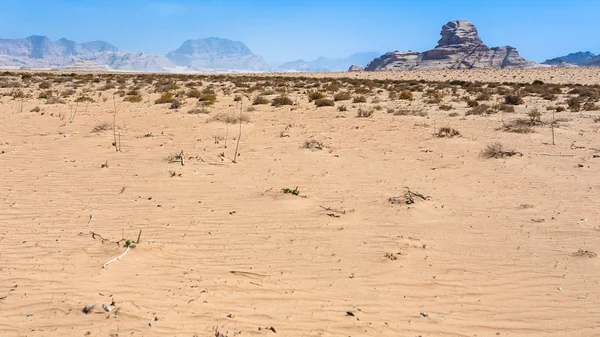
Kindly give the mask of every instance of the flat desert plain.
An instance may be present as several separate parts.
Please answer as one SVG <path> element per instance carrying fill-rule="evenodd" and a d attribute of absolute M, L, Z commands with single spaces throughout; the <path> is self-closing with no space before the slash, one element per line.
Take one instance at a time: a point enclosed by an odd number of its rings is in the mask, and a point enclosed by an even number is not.
<path fill-rule="evenodd" d="M 0 336 L 516 336 L 600 336 L 600 207 L 600 69 L 559 69 L 320 74 L 190 75 L 6 72 L 0 78 Z"/>

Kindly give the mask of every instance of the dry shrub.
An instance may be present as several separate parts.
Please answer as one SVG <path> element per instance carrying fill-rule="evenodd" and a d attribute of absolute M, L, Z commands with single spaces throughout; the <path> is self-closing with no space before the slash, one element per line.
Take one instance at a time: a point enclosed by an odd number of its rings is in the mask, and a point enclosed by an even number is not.
<path fill-rule="evenodd" d="M 404 100 L 410 100 L 410 101 L 414 100 L 414 96 L 412 92 L 407 90 L 402 90 L 399 95 L 399 99 Z"/>
<path fill-rule="evenodd" d="M 504 124 L 501 129 L 504 131 L 508 132 L 517 133 L 531 133 L 535 132 L 530 121 L 525 119 L 517 119 L 510 122 Z"/>
<path fill-rule="evenodd" d="M 50 97 L 46 100 L 46 104 L 66 104 L 66 101 L 58 97 Z"/>
<path fill-rule="evenodd" d="M 447 127 L 441 127 L 435 135 L 439 138 L 449 138 L 458 137 L 462 134 L 459 131 L 453 128 Z"/>
<path fill-rule="evenodd" d="M 429 114 L 427 112 L 421 109 L 417 109 L 413 110 L 409 109 L 404 109 L 403 108 L 396 110 L 393 114 L 396 116 L 416 116 L 425 117 Z"/>
<path fill-rule="evenodd" d="M 322 99 L 326 96 L 324 94 L 318 91 L 309 91 L 307 95 L 309 99 L 309 102 L 315 101 L 321 99 Z"/>
<path fill-rule="evenodd" d="M 346 91 L 341 91 L 343 92 L 339 92 L 334 95 L 334 101 L 343 101 L 352 99 L 352 95 L 350 92 Z"/>
<path fill-rule="evenodd" d="M 42 109 L 38 106 L 34 107 L 34 108 L 29 111 L 31 112 L 40 112 L 41 110 Z"/>
<path fill-rule="evenodd" d="M 287 105 L 293 105 L 294 103 L 292 100 L 292 99 L 285 95 L 280 95 L 282 96 L 275 97 L 272 101 L 272 106 L 276 106 L 277 107 Z"/>
<path fill-rule="evenodd" d="M 103 122 L 98 124 L 92 129 L 91 133 L 97 133 L 105 131 L 112 129 L 112 123 L 107 122 Z"/>
<path fill-rule="evenodd" d="M 314 101 L 316 106 L 318 107 L 335 106 L 335 104 L 334 100 L 330 99 L 322 98 L 321 99 L 317 99 Z"/>
<path fill-rule="evenodd" d="M 249 115 L 244 113 L 240 114 L 231 112 L 227 113 L 222 112 L 220 113 L 215 115 L 211 118 L 207 122 L 218 121 L 223 122 L 229 124 L 236 124 L 240 122 L 245 123 L 249 123 L 250 121 L 250 117 Z"/>
<path fill-rule="evenodd" d="M 203 107 L 201 108 L 194 108 L 188 111 L 187 113 L 190 114 L 209 114 L 210 112 L 207 108 Z"/>
<path fill-rule="evenodd" d="M 169 108 L 170 109 L 177 109 L 183 105 L 184 104 L 179 101 L 175 100 L 176 101 L 172 102 Z"/>
<path fill-rule="evenodd" d="M 515 111 L 515 110 L 514 106 L 506 104 L 503 103 L 498 106 L 498 110 L 501 111 L 505 112 L 514 113 Z"/>
<path fill-rule="evenodd" d="M 449 104 L 441 104 L 439 107 L 439 109 L 445 111 L 449 111 L 453 109 L 453 106 Z"/>
<path fill-rule="evenodd" d="M 255 98 L 253 101 L 253 105 L 260 105 L 269 104 L 269 99 L 261 95 L 260 95 L 256 97 Z"/>
<path fill-rule="evenodd" d="M 479 106 L 479 102 L 475 100 L 469 100 L 471 99 L 467 100 L 467 106 L 471 108 L 473 108 Z"/>
<path fill-rule="evenodd" d="M 216 94 L 212 93 L 204 93 L 199 97 L 199 101 L 201 102 L 204 102 L 208 104 L 213 104 L 217 99 L 217 98 Z"/>
<path fill-rule="evenodd" d="M 360 109 L 359 109 L 356 117 L 362 118 L 366 118 L 371 117 L 373 116 L 374 110 Z"/>
<path fill-rule="evenodd" d="M 493 113 L 493 111 L 491 107 L 489 105 L 485 104 L 481 104 L 469 110 L 465 113 L 466 116 L 473 115 L 478 115 L 489 114 Z"/>
<path fill-rule="evenodd" d="M 177 100 L 172 96 L 174 96 L 173 93 L 169 92 L 163 92 L 161 95 L 161 97 L 159 99 L 155 100 L 155 104 L 159 104 L 172 103 Z"/>
<path fill-rule="evenodd" d="M 325 147 L 323 143 L 314 139 L 310 139 L 310 140 L 305 141 L 302 147 L 302 148 L 314 150 L 321 150 Z"/>
<path fill-rule="evenodd" d="M 129 95 L 124 98 L 124 101 L 134 103 L 138 103 L 143 101 L 143 99 L 141 95 Z"/>
<path fill-rule="evenodd" d="M 517 155 L 523 156 L 521 155 L 523 154 L 514 150 L 506 150 L 502 144 L 497 142 L 487 145 L 486 149 L 483 150 L 480 155 L 485 158 L 500 158 L 509 157 Z"/>
<path fill-rule="evenodd" d="M 367 98 L 366 97 L 362 95 L 358 95 L 353 98 L 353 103 L 365 103 L 367 102 Z"/>
<path fill-rule="evenodd" d="M 505 104 L 512 105 L 519 105 L 524 103 L 523 98 L 517 95 L 505 95 Z"/>
<path fill-rule="evenodd" d="M 188 90 L 186 94 L 188 97 L 193 98 L 199 99 L 202 95 L 202 92 L 194 88 L 193 88 L 189 90 Z"/>

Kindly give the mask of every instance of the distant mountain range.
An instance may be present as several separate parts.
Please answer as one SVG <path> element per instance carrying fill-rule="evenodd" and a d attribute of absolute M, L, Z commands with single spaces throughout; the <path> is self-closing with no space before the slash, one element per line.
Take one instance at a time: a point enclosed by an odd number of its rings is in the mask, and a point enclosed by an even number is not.
<path fill-rule="evenodd" d="M 242 72 L 267 71 L 271 69 L 262 58 L 252 53 L 248 47 L 241 42 L 217 38 L 210 38 L 185 41 L 180 48 L 165 55 L 152 54 L 141 52 L 129 52 L 122 50 L 111 44 L 103 41 L 98 41 L 79 43 L 63 38 L 53 41 L 44 36 L 32 36 L 22 39 L 0 39 L 0 68 L 37 69 L 51 69 L 106 70 L 145 72 L 193 72 L 238 71 Z"/>
<path fill-rule="evenodd" d="M 579 52 L 568 54 L 568 55 L 546 60 L 541 63 L 545 65 L 556 66 L 600 66 L 600 56 L 588 51 L 584 52 Z"/>
<path fill-rule="evenodd" d="M 364 66 L 372 60 L 380 55 L 379 53 L 371 52 L 361 52 L 359 53 L 355 53 L 345 58 L 333 59 L 324 57 L 320 57 L 313 61 L 304 61 L 302 59 L 282 64 L 277 68 L 281 71 L 315 72 L 344 71 L 348 70 L 349 67 L 353 65 L 359 65 Z"/>
<path fill-rule="evenodd" d="M 141 52 L 129 52 L 103 41 L 95 41 L 80 43 L 63 38 L 54 41 L 45 36 L 32 36 L 20 39 L 0 39 L 0 68 L 109 71 L 202 73 L 215 72 L 320 72 L 353 70 L 358 71 L 432 69 L 512 68 L 543 66 L 549 67 L 600 66 L 600 56 L 590 52 L 579 52 L 547 60 L 540 64 L 522 59 L 514 47 L 501 47 L 489 48 L 480 40 L 476 29 L 469 21 L 456 20 L 443 26 L 441 39 L 436 48 L 422 53 L 412 52 L 389 52 L 380 57 L 378 53 L 370 52 L 356 53 L 344 58 L 334 58 L 320 57 L 312 61 L 298 60 L 284 63 L 276 67 L 268 65 L 262 57 L 255 54 L 242 42 L 213 37 L 184 41 L 179 48 L 164 55 Z"/>

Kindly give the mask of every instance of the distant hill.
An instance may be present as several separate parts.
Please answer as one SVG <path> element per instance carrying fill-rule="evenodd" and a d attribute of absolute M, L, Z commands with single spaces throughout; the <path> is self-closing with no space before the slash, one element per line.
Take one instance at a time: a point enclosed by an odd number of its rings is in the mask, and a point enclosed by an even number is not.
<path fill-rule="evenodd" d="M 311 61 L 298 60 L 284 63 L 277 68 L 281 71 L 317 72 L 334 72 L 345 71 L 352 65 L 360 65 L 364 66 L 373 59 L 380 55 L 379 53 L 371 52 L 359 52 L 344 58 L 332 59 L 333 58 L 320 57 L 315 60 Z"/>
<path fill-rule="evenodd" d="M 253 71 L 265 71 L 269 69 L 263 58 L 252 53 L 250 49 L 242 42 L 219 38 L 212 37 L 203 39 L 189 40 L 185 41 L 178 49 L 167 54 L 166 57 L 177 66 L 186 67 L 193 70 L 220 70 Z"/>
<path fill-rule="evenodd" d="M 599 65 L 600 60 L 597 55 L 589 51 L 581 52 L 571 53 L 565 56 L 549 59 L 543 62 L 541 64 L 556 66 L 567 64 L 579 66 L 584 66 Z"/>

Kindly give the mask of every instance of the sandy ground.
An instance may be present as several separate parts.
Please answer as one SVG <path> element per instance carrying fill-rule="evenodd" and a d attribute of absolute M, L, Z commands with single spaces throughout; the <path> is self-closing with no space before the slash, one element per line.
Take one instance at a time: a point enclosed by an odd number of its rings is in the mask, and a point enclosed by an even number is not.
<path fill-rule="evenodd" d="M 194 99 L 178 110 L 149 103 L 119 103 L 117 120 L 122 152 L 114 151 L 112 130 L 91 133 L 96 124 L 113 121 L 113 100 L 97 100 L 85 109 L 80 105 L 74 123 L 69 123 L 69 105 L 48 105 L 35 97 L 21 101 L 2 96 L 0 111 L 0 336 L 515 336 L 596 336 L 600 334 L 600 261 L 594 254 L 600 251 L 600 160 L 598 111 L 557 113 L 556 146 L 552 146 L 549 126 L 535 127 L 536 133 L 520 134 L 497 131 L 504 119 L 514 119 L 536 105 L 541 111 L 548 103 L 538 98 L 527 98 L 514 115 L 463 116 L 467 105 L 454 103 L 461 116 L 451 117 L 435 105 L 426 105 L 427 117 L 398 116 L 377 110 L 371 118 L 355 118 L 359 105 L 346 102 L 349 111 L 342 115 L 335 107 L 317 108 L 299 93 L 297 107 L 258 106 L 243 126 L 237 163 L 233 163 L 239 126 L 206 121 L 219 111 L 236 112 L 233 97 L 220 95 L 210 115 L 187 115 Z M 489 73 L 501 80 L 518 74 L 551 82 L 551 78 L 591 84 L 600 80 L 597 69 L 462 72 L 466 77 Z M 479 153 L 494 140 L 523 153 L 522 157 L 483 159 Z M 389 197 L 402 197 L 407 187 L 430 198 L 409 205 L 389 203 Z M 124 257 L 102 269 L 103 264 L 125 252 L 124 243 L 104 242 L 90 230 L 110 241 L 135 240 L 142 229 L 141 242 Z M 459 129 L 463 137 L 449 139 L 432 136 L 441 125 Z M 397 77 L 445 78 L 446 72 L 397 73 Z M 164 159 L 183 150 L 186 155 L 185 166 Z M 324 143 L 323 151 L 301 148 L 311 138 Z M 299 189 L 299 196 L 281 193 L 281 188 Z M 97 307 L 86 316 L 81 309 L 93 303 Z M 384 100 L 384 107 L 394 107 L 398 103 Z M 100 306 L 112 304 L 108 314 Z M 38 105 L 42 112 L 29 112 Z"/>

